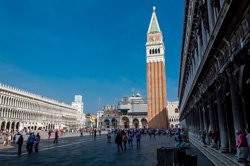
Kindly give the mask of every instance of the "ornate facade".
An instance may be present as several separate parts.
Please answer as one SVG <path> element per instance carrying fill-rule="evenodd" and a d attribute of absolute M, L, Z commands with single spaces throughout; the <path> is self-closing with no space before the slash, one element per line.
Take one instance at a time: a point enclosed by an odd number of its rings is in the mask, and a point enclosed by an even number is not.
<path fill-rule="evenodd" d="M 25 128 L 34 130 L 43 129 L 56 129 L 71 128 L 75 128 L 80 124 L 77 124 L 77 110 L 70 105 L 56 101 L 56 100 L 51 99 L 25 91 L 5 85 L 1 84 L 0 85 L 0 130 L 7 130 L 5 129 L 12 130 L 21 130 Z"/>
<path fill-rule="evenodd" d="M 116 128 L 146 128 L 148 127 L 147 114 L 147 104 L 145 100 L 141 97 L 139 93 L 138 92 L 135 96 L 133 95 L 130 97 L 123 97 L 122 100 L 118 102 L 118 104 L 117 109 L 115 106 L 109 105 L 105 106 L 102 111 L 98 111 L 98 121 L 98 128 L 106 129 L 109 128 L 115 129 Z"/>
<path fill-rule="evenodd" d="M 185 120 L 187 125 L 193 133 L 199 137 L 199 131 L 205 131 L 207 138 L 206 140 L 208 144 L 214 144 L 213 140 L 208 138 L 208 133 L 211 131 L 217 132 L 220 139 L 218 146 L 222 152 L 234 152 L 236 149 L 236 132 L 244 129 L 250 125 L 250 67 L 250 44 L 249 40 L 250 34 L 250 0 L 185 0 L 185 10 L 182 49 L 179 84 L 179 89 L 178 93 L 180 102 L 179 106 L 181 114 L 180 119 Z"/>
<path fill-rule="evenodd" d="M 168 112 L 168 120 L 169 124 L 168 126 L 172 128 L 178 128 L 179 126 L 179 108 L 178 110 L 179 103 L 178 101 L 174 101 L 172 102 L 168 102 L 167 108 Z"/>
<path fill-rule="evenodd" d="M 149 128 L 167 128 L 167 103 L 166 86 L 165 63 L 165 56 L 164 58 L 165 50 L 163 40 L 162 32 L 161 32 L 155 11 L 156 7 L 153 7 L 153 11 L 150 23 L 147 34 L 146 52 L 147 64 L 147 102 L 148 114 Z"/>

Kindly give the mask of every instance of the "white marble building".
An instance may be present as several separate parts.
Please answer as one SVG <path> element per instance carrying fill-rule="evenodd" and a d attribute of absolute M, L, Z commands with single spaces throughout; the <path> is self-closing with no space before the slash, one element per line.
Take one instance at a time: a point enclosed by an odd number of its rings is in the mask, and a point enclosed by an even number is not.
<path fill-rule="evenodd" d="M 78 128 L 83 128 L 85 123 L 85 118 L 86 120 L 85 116 L 86 116 L 84 113 L 84 104 L 82 98 L 82 96 L 80 95 L 75 95 L 74 100 L 72 103 L 72 106 L 77 109 L 77 124 L 79 124 Z"/>
<path fill-rule="evenodd" d="M 13 129 L 17 129 L 21 130 L 22 129 L 27 128 L 35 130 L 40 129 L 56 129 L 71 128 L 75 128 L 79 125 L 77 120 L 78 113 L 76 108 L 70 105 L 51 99 L 45 97 L 40 95 L 35 94 L 15 88 L 11 87 L 7 85 L 0 84 L 0 130 Z"/>
<path fill-rule="evenodd" d="M 178 107 L 179 106 L 179 102 L 178 101 L 174 101 L 172 102 L 168 102 L 167 108 L 168 112 L 168 117 L 169 127 L 174 128 L 179 127 L 179 117 L 180 115 Z"/>

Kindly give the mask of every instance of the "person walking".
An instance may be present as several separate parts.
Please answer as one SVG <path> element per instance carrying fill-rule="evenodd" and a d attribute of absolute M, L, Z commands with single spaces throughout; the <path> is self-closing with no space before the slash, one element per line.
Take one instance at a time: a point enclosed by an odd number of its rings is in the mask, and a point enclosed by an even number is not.
<path fill-rule="evenodd" d="M 38 146 L 40 142 L 40 136 L 38 132 L 35 138 L 35 152 L 38 152 Z"/>
<path fill-rule="evenodd" d="M 32 153 L 32 149 L 34 144 L 34 137 L 33 133 L 30 133 L 29 138 L 28 136 L 27 143 L 26 147 L 29 155 L 30 154 Z"/>
<path fill-rule="evenodd" d="M 18 146 L 18 155 L 20 156 L 22 152 L 23 138 L 23 137 L 21 134 L 17 142 Z"/>
<path fill-rule="evenodd" d="M 123 135 L 123 139 L 124 147 L 124 151 L 128 150 L 127 149 L 126 147 L 128 138 L 127 134 L 125 132 L 125 135 Z"/>
<path fill-rule="evenodd" d="M 58 142 L 59 135 L 57 130 L 55 133 L 54 144 L 57 144 Z"/>
<path fill-rule="evenodd" d="M 137 145 L 137 149 L 141 148 L 140 147 L 140 143 L 141 135 L 139 131 L 137 131 L 136 134 Z"/>
<path fill-rule="evenodd" d="M 50 139 L 51 135 L 51 130 L 49 130 L 48 133 L 48 141 Z"/>
<path fill-rule="evenodd" d="M 115 139 L 115 142 L 117 145 L 118 150 L 117 148 L 118 152 L 120 152 L 120 147 L 122 152 L 123 152 L 122 141 L 122 136 L 120 132 L 118 132 Z"/>
<path fill-rule="evenodd" d="M 238 162 L 244 162 L 246 165 L 246 159 L 248 155 L 248 150 L 249 152 L 248 146 L 247 139 L 243 131 L 238 131 L 237 134 L 238 135 L 237 140 L 237 154 Z"/>

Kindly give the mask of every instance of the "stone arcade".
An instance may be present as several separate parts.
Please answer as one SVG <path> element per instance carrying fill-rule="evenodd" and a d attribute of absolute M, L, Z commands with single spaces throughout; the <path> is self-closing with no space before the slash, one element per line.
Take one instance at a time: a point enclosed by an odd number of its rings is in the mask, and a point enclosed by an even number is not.
<path fill-rule="evenodd" d="M 200 136 L 199 132 L 205 130 L 207 134 L 206 142 L 214 147 L 218 147 L 221 152 L 235 152 L 236 148 L 236 132 L 244 129 L 249 126 L 250 122 L 250 64 L 250 44 L 249 40 L 250 34 L 250 0 L 185 0 L 185 11 L 182 49 L 179 84 L 179 89 L 178 93 L 180 102 L 179 106 L 181 115 L 180 120 L 186 120 L 187 127 L 199 138 Z M 214 143 L 212 139 L 209 139 L 208 134 L 211 131 L 216 131 L 219 137 L 219 145 Z"/>
<path fill-rule="evenodd" d="M 77 123 L 77 109 L 70 105 L 56 101 L 56 100 L 51 99 L 38 95 L 5 85 L 1 84 L 0 85 L 0 130 L 7 130 L 5 129 L 12 130 L 21 130 L 25 128 L 33 130 L 44 129 L 52 129 L 75 128 L 80 126 Z"/>

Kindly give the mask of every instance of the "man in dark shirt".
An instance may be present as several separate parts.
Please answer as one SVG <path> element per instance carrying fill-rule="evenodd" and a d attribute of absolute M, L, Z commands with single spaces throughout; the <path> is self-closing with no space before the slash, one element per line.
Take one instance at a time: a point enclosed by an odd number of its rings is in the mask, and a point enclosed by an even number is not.
<path fill-rule="evenodd" d="M 18 155 L 20 156 L 22 152 L 21 147 L 22 149 L 23 141 L 23 137 L 21 134 L 17 142 L 18 146 Z"/>
<path fill-rule="evenodd" d="M 122 147 L 122 140 L 124 140 L 122 139 L 122 136 L 120 132 L 118 132 L 115 139 L 115 141 L 117 145 L 117 148 L 118 148 L 118 152 L 120 152 L 120 148 L 121 148 L 121 151 L 123 152 L 123 147 Z M 121 147 L 119 148 L 119 147 Z"/>

